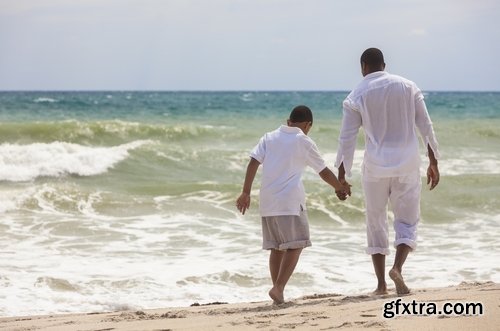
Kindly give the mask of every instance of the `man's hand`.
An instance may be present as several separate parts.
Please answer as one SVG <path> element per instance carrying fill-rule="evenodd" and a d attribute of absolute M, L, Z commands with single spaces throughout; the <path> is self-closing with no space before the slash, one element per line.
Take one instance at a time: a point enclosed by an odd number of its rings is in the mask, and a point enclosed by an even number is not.
<path fill-rule="evenodd" d="M 343 178 L 339 179 L 339 181 L 343 186 L 344 187 L 340 190 L 336 190 L 335 192 L 339 200 L 343 200 L 342 201 L 347 199 L 347 196 L 351 196 L 351 185 Z"/>
<path fill-rule="evenodd" d="M 347 199 L 347 196 L 351 196 L 351 185 L 345 180 L 345 176 L 346 174 L 343 162 L 342 162 L 338 169 L 338 180 L 343 186 L 343 188 L 339 190 L 336 190 L 336 194 L 339 199 L 343 201 Z"/>
<path fill-rule="evenodd" d="M 249 209 L 251 198 L 250 200 L 250 195 L 244 192 L 238 197 L 238 198 L 236 202 L 237 209 L 244 215 L 246 210 Z"/>
<path fill-rule="evenodd" d="M 438 185 L 440 178 L 440 176 L 437 163 L 435 164 L 431 163 L 428 168 L 427 171 L 427 182 L 428 186 L 430 183 L 430 190 L 432 190 Z"/>
<path fill-rule="evenodd" d="M 440 178 L 440 176 L 438 168 L 438 162 L 430 145 L 428 145 L 427 148 L 428 149 L 429 165 L 427 171 L 427 184 L 431 184 L 430 189 L 431 190 L 432 190 L 438 185 Z"/>

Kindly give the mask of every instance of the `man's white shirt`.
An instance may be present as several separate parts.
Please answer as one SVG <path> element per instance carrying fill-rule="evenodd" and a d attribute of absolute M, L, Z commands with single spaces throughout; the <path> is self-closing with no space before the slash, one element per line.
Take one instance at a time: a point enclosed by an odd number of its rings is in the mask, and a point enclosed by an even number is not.
<path fill-rule="evenodd" d="M 339 148 L 335 165 L 337 169 L 343 162 L 347 176 L 351 176 L 351 171 L 356 143 L 356 139 L 359 129 L 362 125 L 365 133 L 365 151 L 363 163 L 364 169 L 371 177 L 393 177 L 409 175 L 419 170 L 420 164 L 419 144 L 416 129 L 418 129 L 423 140 L 426 150 L 428 144 L 433 151 L 436 158 L 440 156 L 437 142 L 424 100 L 424 96 L 416 84 L 402 77 L 390 74 L 384 71 L 378 71 L 365 76 L 361 82 L 347 97 L 343 103 L 343 115 L 342 126 L 339 141 Z"/>

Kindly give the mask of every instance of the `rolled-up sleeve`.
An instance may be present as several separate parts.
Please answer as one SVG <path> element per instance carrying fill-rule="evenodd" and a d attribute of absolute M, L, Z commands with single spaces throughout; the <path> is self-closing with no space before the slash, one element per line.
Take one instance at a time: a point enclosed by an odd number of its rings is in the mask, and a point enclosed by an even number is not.
<path fill-rule="evenodd" d="M 357 135 L 362 124 L 361 114 L 354 108 L 352 100 L 348 98 L 343 102 L 343 116 L 341 129 L 339 139 L 339 147 L 335 164 L 335 168 L 339 168 L 342 163 L 343 163 L 346 174 L 349 178 L 351 175 L 351 171 L 353 163 L 354 153 L 356 147 Z"/>
<path fill-rule="evenodd" d="M 438 144 L 433 128 L 432 122 L 428 113 L 424 99 L 424 97 L 420 91 L 418 91 L 415 98 L 415 122 L 424 144 L 425 145 L 426 155 L 428 155 L 427 146 L 430 146 L 433 152 L 436 159 L 440 159 L 440 153 L 438 148 Z"/>

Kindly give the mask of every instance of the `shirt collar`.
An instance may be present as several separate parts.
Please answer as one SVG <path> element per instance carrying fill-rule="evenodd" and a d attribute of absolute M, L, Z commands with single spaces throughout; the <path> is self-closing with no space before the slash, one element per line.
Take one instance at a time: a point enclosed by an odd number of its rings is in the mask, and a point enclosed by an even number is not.
<path fill-rule="evenodd" d="M 288 125 L 281 125 L 279 129 L 283 132 L 286 133 L 292 133 L 294 134 L 302 132 L 302 130 L 300 128 L 287 126 Z"/>
<path fill-rule="evenodd" d="M 370 79 L 381 76 L 387 74 L 387 72 L 383 71 L 377 71 L 366 75 L 364 78 L 366 79 Z"/>

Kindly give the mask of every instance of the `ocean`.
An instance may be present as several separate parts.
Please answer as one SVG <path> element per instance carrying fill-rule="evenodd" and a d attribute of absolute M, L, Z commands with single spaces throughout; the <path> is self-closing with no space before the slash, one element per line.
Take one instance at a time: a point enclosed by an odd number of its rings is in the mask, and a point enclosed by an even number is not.
<path fill-rule="evenodd" d="M 268 270 L 268 252 L 261 250 L 261 227 L 258 212 L 259 174 L 253 186 L 251 209 L 242 217 L 235 208 L 235 201 L 242 187 L 249 152 L 264 133 L 284 124 L 292 108 L 299 104 L 309 105 L 316 117 L 310 134 L 332 169 L 338 145 L 342 101 L 349 92 L 156 92 L 110 91 L 106 92 L 0 92 L 0 315 L 5 316 L 141 309 L 221 302 L 243 302 L 267 300 L 271 282 Z M 426 92 L 425 97 L 442 153 L 440 162 L 441 182 L 433 192 L 423 187 L 418 249 L 409 256 L 403 273 L 411 288 L 454 285 L 461 282 L 488 281 L 500 282 L 500 230 L 500 92 Z M 332 190 L 309 168 L 304 175 L 310 224 L 312 247 L 305 249 L 285 293 L 287 298 L 320 293 L 360 294 L 372 291 L 376 284 L 370 257 L 364 253 L 365 241 L 364 206 L 360 178 L 363 138 L 360 133 L 352 177 L 353 195 L 345 202 L 338 201 Z M 422 146 L 423 176 L 426 158 Z M 386 262 L 389 268 L 393 253 Z"/>

